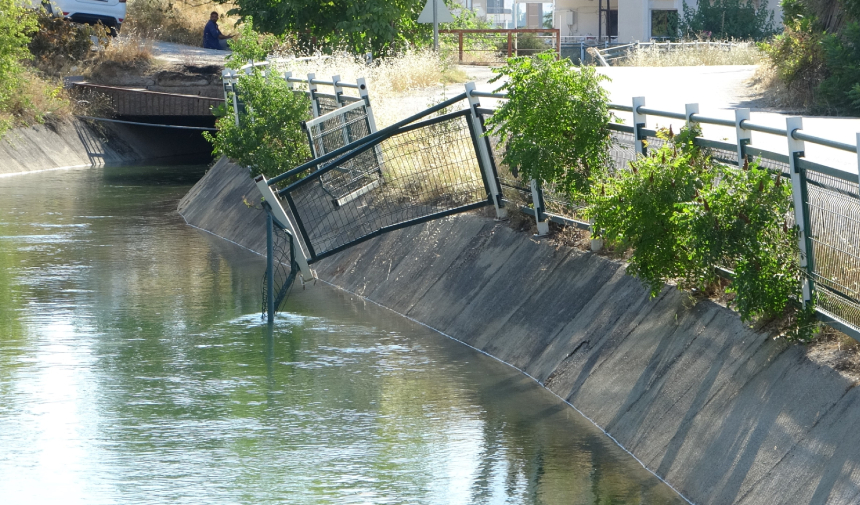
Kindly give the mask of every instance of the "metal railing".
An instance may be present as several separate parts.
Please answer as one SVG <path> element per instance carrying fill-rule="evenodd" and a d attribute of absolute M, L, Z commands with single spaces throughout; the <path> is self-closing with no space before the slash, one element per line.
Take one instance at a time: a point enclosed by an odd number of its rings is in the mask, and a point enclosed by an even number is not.
<path fill-rule="evenodd" d="M 463 64 L 474 64 L 478 65 L 499 63 L 503 58 L 518 55 L 531 55 L 551 49 L 560 55 L 560 29 L 553 29 L 541 28 L 539 29 L 461 29 L 439 30 L 442 40 L 443 48 L 456 45 L 458 53 L 458 63 Z M 527 47 L 523 42 L 522 36 L 529 36 L 538 41 L 538 47 Z"/>
<path fill-rule="evenodd" d="M 631 52 L 637 51 L 643 49 L 651 49 L 668 52 L 686 48 L 714 48 L 722 50 L 729 51 L 735 48 L 749 45 L 749 43 L 722 42 L 712 41 L 676 42 L 660 42 L 656 41 L 646 42 L 638 42 L 620 45 L 606 46 L 602 50 L 598 44 L 590 50 L 595 56 L 595 61 L 602 66 L 609 66 L 617 60 L 628 57 Z"/>
<path fill-rule="evenodd" d="M 799 117 L 787 117 L 785 129 L 751 122 L 749 109 L 736 109 L 734 119 L 705 116 L 699 113 L 698 104 L 687 104 L 684 112 L 659 110 L 646 107 L 644 97 L 636 97 L 630 105 L 610 104 L 610 110 L 632 114 L 632 121 L 625 123 L 609 123 L 614 145 L 611 154 L 616 170 L 623 170 L 638 156 L 646 156 L 648 148 L 656 148 L 663 144 L 656 130 L 648 128 L 648 117 L 655 117 L 683 121 L 688 125 L 710 125 L 735 129 L 736 143 L 699 137 L 693 143 L 709 150 L 713 160 L 735 166 L 743 165 L 743 160 L 758 159 L 762 165 L 791 181 L 794 204 L 793 222 L 799 227 L 804 304 L 817 295 L 816 311 L 819 320 L 860 341 L 860 156 L 856 156 L 850 170 L 811 161 L 805 157 L 806 143 L 857 155 L 860 144 L 860 133 L 856 133 L 856 142 L 851 144 L 813 135 L 803 131 L 803 120 Z M 571 203 L 567 195 L 556 193 L 552 187 L 542 187 L 535 181 L 524 181 L 506 167 L 499 166 L 503 195 L 508 203 L 518 203 L 521 211 L 535 217 L 539 234 L 548 231 L 547 221 L 590 230 L 590 225 L 580 215 L 580 207 Z M 752 132 L 785 138 L 788 155 L 757 146 Z M 471 91 L 469 97 L 503 100 L 508 97 L 502 93 Z M 491 115 L 495 109 L 478 106 L 478 112 L 484 116 Z"/>

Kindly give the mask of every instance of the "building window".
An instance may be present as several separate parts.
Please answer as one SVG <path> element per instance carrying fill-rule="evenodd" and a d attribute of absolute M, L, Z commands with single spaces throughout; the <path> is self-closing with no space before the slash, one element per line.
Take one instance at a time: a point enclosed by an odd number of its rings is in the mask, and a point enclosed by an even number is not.
<path fill-rule="evenodd" d="M 679 18 L 677 10 L 651 10 L 651 38 L 664 39 L 677 38 L 678 34 L 678 25 Z"/>

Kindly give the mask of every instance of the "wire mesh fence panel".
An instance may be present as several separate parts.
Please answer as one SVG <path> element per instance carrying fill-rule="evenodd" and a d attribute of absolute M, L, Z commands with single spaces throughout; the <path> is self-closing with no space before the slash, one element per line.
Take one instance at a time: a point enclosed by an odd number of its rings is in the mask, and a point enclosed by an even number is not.
<path fill-rule="evenodd" d="M 488 191 L 476 153 L 475 142 L 482 139 L 474 137 L 470 126 L 469 111 L 460 111 L 402 128 L 390 136 L 365 144 L 284 190 L 314 260 L 356 242 L 390 229 L 489 204 Z M 345 168 L 351 164 L 376 177 L 374 184 L 368 184 L 339 200 L 332 197 L 333 193 L 346 193 L 351 188 L 341 186 L 339 181 L 326 182 L 325 174 Z M 381 170 L 375 156 L 367 156 L 376 150 L 385 161 L 385 169 Z"/>
<path fill-rule="evenodd" d="M 635 141 L 635 135 L 623 132 L 611 132 L 612 146 L 610 150 L 610 155 L 612 162 L 609 168 L 611 170 L 624 170 L 628 169 L 629 163 L 636 160 Z"/>
<path fill-rule="evenodd" d="M 290 235 L 274 221 L 273 226 L 273 244 L 274 300 L 274 311 L 278 311 L 285 300 L 298 271 L 298 267 L 295 263 L 295 255 L 292 245 L 292 240 Z M 263 317 L 268 313 L 268 291 L 267 286 L 268 270 L 263 274 L 262 285 L 262 309 Z"/>
<path fill-rule="evenodd" d="M 328 97 L 321 96 L 317 96 L 316 99 L 320 116 L 336 110 L 341 106 L 335 99 Z"/>
<path fill-rule="evenodd" d="M 811 274 L 820 295 L 822 307 L 856 326 L 860 326 L 860 248 L 860 201 L 857 196 L 858 185 L 819 173 L 804 171 L 807 178 L 807 206 L 809 214 L 809 235 L 812 247 L 813 270 Z"/>
<path fill-rule="evenodd" d="M 369 135 L 371 131 L 366 105 L 362 102 L 338 110 L 306 123 L 312 151 L 315 157 L 320 157 L 361 139 Z M 327 172 L 321 176 L 321 183 L 331 197 L 338 203 L 368 185 L 376 184 L 383 166 L 383 159 L 379 149 L 371 149 Z"/>

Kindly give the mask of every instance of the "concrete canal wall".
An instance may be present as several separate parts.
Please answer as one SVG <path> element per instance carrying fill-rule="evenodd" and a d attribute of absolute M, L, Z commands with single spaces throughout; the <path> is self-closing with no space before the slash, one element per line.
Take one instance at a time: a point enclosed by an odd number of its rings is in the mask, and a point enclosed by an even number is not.
<path fill-rule="evenodd" d="M 199 131 L 179 130 L 111 123 L 90 123 L 73 119 L 41 125 L 13 129 L 0 138 L 0 176 L 69 167 L 124 163 L 165 159 L 200 158 L 212 150 L 202 138 Z"/>
<path fill-rule="evenodd" d="M 745 327 L 734 312 L 709 301 L 692 302 L 684 293 L 669 287 L 653 300 L 639 281 L 625 274 L 624 264 L 593 254 L 540 242 L 488 218 L 469 213 L 394 232 L 363 243 L 314 265 L 321 279 L 405 315 L 490 354 L 522 370 L 585 414 L 651 469 L 696 504 L 860 503 L 860 388 L 836 372 L 809 361 L 802 346 L 790 345 Z M 265 252 L 265 227 L 258 194 L 246 171 L 221 159 L 182 201 L 178 209 L 189 223 L 258 252 Z"/>

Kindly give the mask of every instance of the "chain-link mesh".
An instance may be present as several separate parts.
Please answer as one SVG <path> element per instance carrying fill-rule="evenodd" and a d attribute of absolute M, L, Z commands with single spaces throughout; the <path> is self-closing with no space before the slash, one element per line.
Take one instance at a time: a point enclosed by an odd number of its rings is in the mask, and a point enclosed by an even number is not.
<path fill-rule="evenodd" d="M 334 99 L 329 97 L 321 96 L 317 96 L 316 99 L 320 116 L 324 115 L 337 109 L 340 108 L 340 104 Z"/>
<path fill-rule="evenodd" d="M 279 311 L 281 306 L 286 299 L 290 288 L 298 272 L 299 268 L 295 260 L 295 253 L 290 235 L 273 220 L 273 250 L 275 313 Z M 262 312 L 263 318 L 267 317 L 268 305 L 268 291 L 267 287 L 268 273 L 268 268 L 262 279 Z"/>
<path fill-rule="evenodd" d="M 287 191 L 314 258 L 388 228 L 410 221 L 463 210 L 488 203 L 488 194 L 476 154 L 466 111 L 445 115 L 421 126 L 412 125 L 393 135 L 358 148 L 304 179 Z M 338 180 L 326 181 L 325 175 L 338 170 L 347 170 L 350 165 L 374 176 L 374 181 L 356 189 L 340 186 Z M 369 154 L 374 151 L 385 161 L 384 167 L 376 163 L 377 157 Z M 334 199 L 332 194 L 345 194 L 344 198 Z"/>

